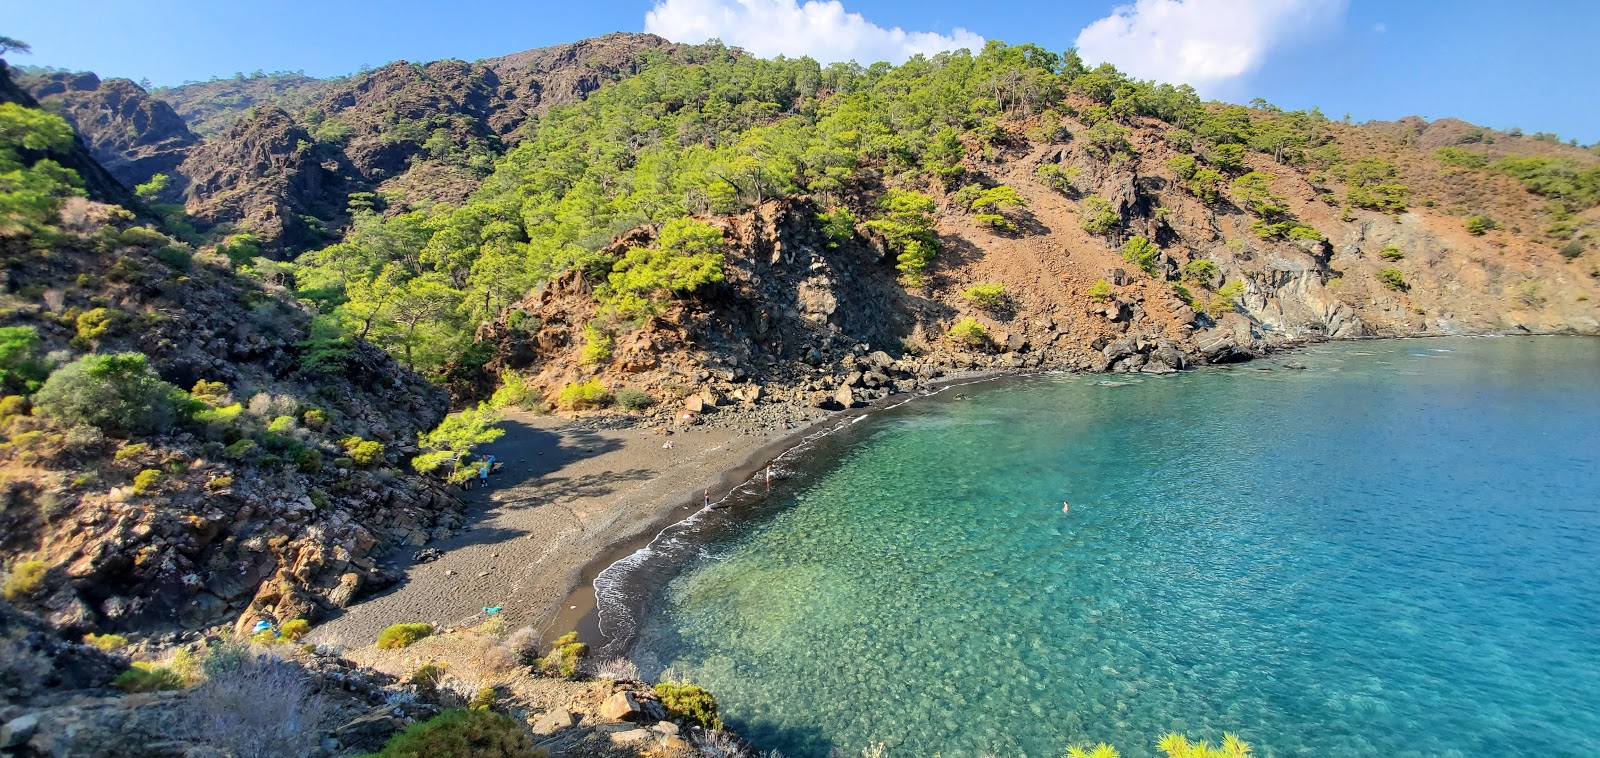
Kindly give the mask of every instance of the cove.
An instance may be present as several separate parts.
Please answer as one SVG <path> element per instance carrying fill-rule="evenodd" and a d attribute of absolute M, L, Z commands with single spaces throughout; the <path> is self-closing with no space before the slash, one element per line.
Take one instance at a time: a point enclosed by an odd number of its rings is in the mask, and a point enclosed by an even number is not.
<path fill-rule="evenodd" d="M 601 592 L 627 596 L 639 614 L 630 654 L 648 674 L 670 667 L 717 693 L 726 721 L 761 747 L 809 757 L 886 742 L 894 756 L 1059 756 L 1071 742 L 1111 741 L 1127 756 L 1148 756 L 1165 731 L 1217 741 L 1225 730 L 1240 733 L 1263 756 L 1372 756 L 1571 755 L 1600 753 L 1600 393 L 1600 340 L 1549 337 L 1432 339 L 1328 344 L 1250 364 L 1165 377 L 1038 376 L 953 389 L 865 419 L 814 444 L 763 497 L 681 531 Z"/>

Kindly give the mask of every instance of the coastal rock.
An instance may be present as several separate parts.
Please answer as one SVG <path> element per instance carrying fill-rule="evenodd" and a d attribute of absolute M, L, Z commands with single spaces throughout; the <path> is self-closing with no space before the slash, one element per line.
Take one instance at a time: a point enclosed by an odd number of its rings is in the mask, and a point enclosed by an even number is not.
<path fill-rule="evenodd" d="M 39 717 L 34 714 L 29 714 L 11 720 L 0 727 L 0 749 L 11 749 L 19 747 L 28 741 L 37 729 L 39 724 Z"/>
<path fill-rule="evenodd" d="M 642 709 L 632 693 L 627 691 L 614 693 L 602 703 L 598 714 L 604 718 L 615 721 L 636 721 L 642 714 Z"/>
<path fill-rule="evenodd" d="M 559 731 L 570 727 L 577 723 L 578 719 L 574 714 L 565 709 L 557 708 L 542 715 L 531 723 L 531 729 L 536 735 L 547 736 Z"/>
<path fill-rule="evenodd" d="M 345 747 L 363 751 L 380 749 L 389 737 L 404 727 L 404 722 L 394 714 L 389 706 L 385 705 L 368 712 L 348 722 L 334 730 L 332 737 Z"/>
<path fill-rule="evenodd" d="M 833 395 L 833 401 L 838 407 L 847 409 L 864 404 L 859 401 L 851 387 L 847 385 L 842 385 L 837 389 Z"/>

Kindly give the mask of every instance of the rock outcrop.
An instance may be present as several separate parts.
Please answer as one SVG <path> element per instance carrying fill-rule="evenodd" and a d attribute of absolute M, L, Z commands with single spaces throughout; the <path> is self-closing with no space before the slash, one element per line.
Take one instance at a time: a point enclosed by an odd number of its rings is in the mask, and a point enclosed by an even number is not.
<path fill-rule="evenodd" d="M 171 106 L 128 79 L 117 78 L 102 80 L 93 73 L 56 73 L 22 78 L 17 82 L 46 108 L 64 117 L 86 143 L 93 157 L 124 185 L 130 187 L 147 182 L 157 173 L 173 174 L 190 149 L 200 141 Z M 181 186 L 169 187 L 170 201 L 181 197 Z"/>

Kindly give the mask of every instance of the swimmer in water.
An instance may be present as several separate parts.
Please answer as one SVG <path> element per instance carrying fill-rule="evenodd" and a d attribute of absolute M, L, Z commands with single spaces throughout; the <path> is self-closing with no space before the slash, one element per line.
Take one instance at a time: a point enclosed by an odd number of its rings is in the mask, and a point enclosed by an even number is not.
<path fill-rule="evenodd" d="M 1065 514 L 1069 513 L 1070 509 L 1070 505 L 1067 501 L 1063 501 L 1063 507 L 1062 512 Z"/>

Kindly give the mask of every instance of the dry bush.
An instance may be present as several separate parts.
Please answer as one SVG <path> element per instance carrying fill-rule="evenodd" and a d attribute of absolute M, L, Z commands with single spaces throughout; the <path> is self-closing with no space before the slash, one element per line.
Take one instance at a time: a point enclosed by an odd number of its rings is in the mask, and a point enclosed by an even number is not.
<path fill-rule="evenodd" d="M 741 744 L 732 736 L 726 732 L 718 730 L 699 730 L 694 734 L 693 743 L 700 755 L 706 758 L 744 758 L 749 755 Z"/>
<path fill-rule="evenodd" d="M 628 681 L 639 680 L 639 669 L 632 661 L 622 657 L 610 659 L 599 663 L 594 673 L 597 678 L 615 681 Z"/>
<path fill-rule="evenodd" d="M 523 627 L 514 632 L 506 638 L 504 645 L 516 655 L 519 665 L 530 665 L 538 656 L 538 649 L 540 641 L 537 633 L 530 627 Z"/>
<path fill-rule="evenodd" d="M 192 689 L 182 703 L 180 716 L 194 736 L 239 758 L 272 758 L 307 755 L 319 746 L 319 721 L 332 710 L 312 678 L 298 666 L 270 655 L 249 654 L 237 660 L 237 665 L 211 673 L 205 682 Z"/>

